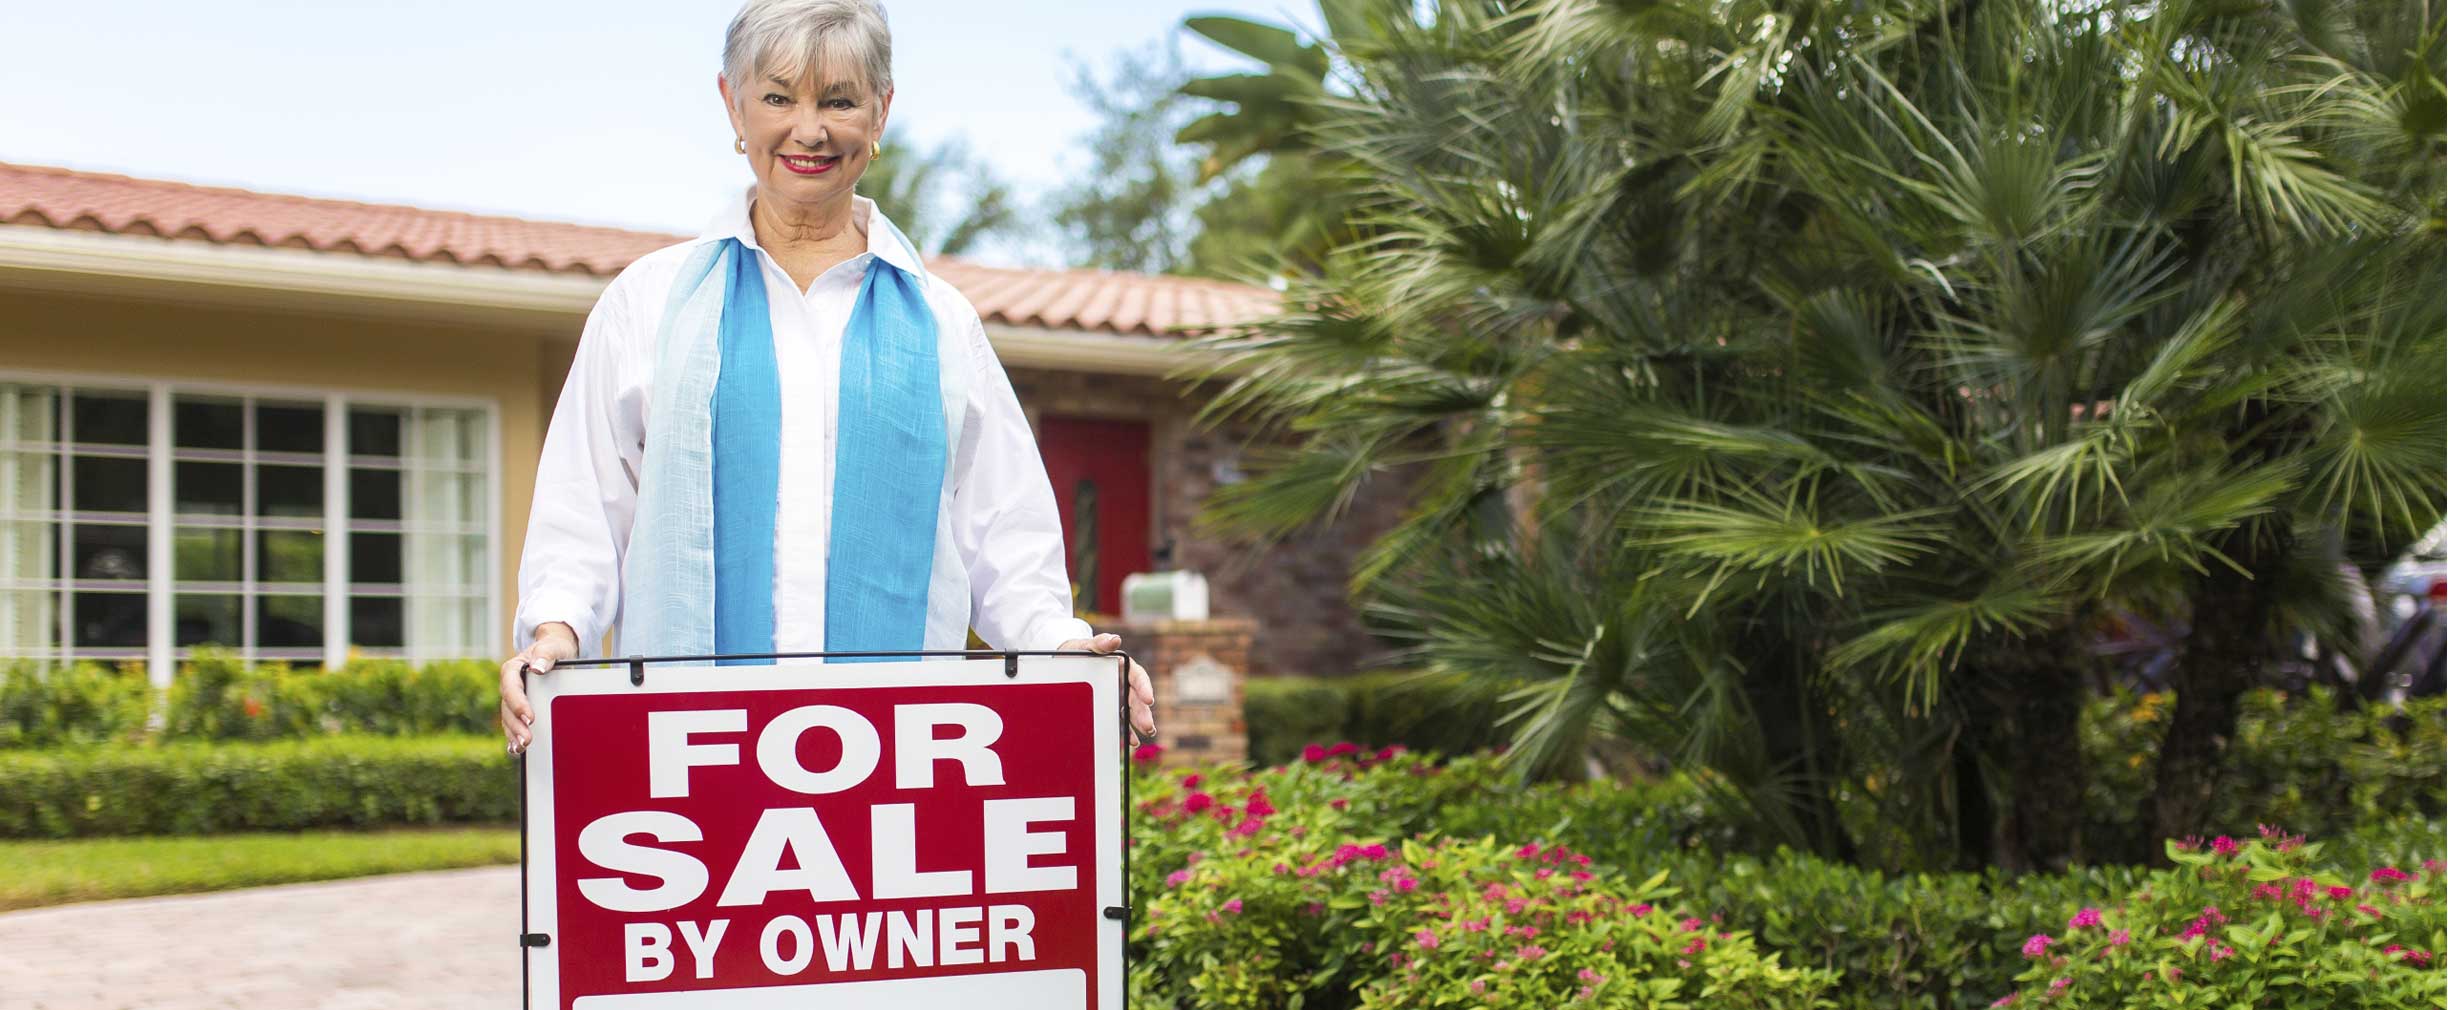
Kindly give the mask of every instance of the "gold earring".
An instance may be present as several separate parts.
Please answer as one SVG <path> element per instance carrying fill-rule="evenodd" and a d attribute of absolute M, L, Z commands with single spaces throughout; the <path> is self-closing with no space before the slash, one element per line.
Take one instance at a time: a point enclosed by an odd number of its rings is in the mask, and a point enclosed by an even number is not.
<path fill-rule="evenodd" d="M 746 153 L 744 138 L 735 138 L 735 150 L 737 153 L 744 154 Z"/>
<path fill-rule="evenodd" d="M 880 141 L 871 144 L 871 159 L 880 157 L 881 151 Z"/>

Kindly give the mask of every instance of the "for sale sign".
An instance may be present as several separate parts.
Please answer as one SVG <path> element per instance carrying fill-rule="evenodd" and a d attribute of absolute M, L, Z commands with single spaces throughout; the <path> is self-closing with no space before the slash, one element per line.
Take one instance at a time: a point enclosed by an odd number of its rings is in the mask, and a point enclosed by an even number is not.
<path fill-rule="evenodd" d="M 1119 686 L 1115 659 L 1022 658 L 1013 676 L 1002 660 L 652 668 L 634 685 L 628 667 L 568 669 L 526 679 L 537 714 L 525 768 L 526 934 L 530 1006 L 576 1010 L 960 1007 L 964 1010 L 1120 1008 L 1124 923 L 1106 910 L 1123 906 Z"/>

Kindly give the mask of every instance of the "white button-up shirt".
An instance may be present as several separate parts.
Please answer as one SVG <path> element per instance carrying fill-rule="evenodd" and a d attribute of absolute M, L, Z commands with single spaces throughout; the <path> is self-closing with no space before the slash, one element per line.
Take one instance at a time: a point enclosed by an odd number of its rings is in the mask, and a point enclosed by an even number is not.
<path fill-rule="evenodd" d="M 913 272 L 920 266 L 902 245 L 868 227 L 874 203 L 855 197 L 854 223 L 869 239 L 868 251 L 833 267 L 802 292 L 772 257 L 758 246 L 748 215 L 751 188 L 734 199 L 697 240 L 649 253 L 614 278 L 591 311 L 543 446 L 519 575 L 516 645 L 525 649 L 542 623 L 566 622 L 588 654 L 620 618 L 622 568 L 637 501 L 659 327 L 675 276 L 695 246 L 735 237 L 756 255 L 767 289 L 781 399 L 779 500 L 775 526 L 775 649 L 783 652 L 822 651 L 825 640 L 825 592 L 834 472 L 841 340 L 870 262 L 876 258 Z M 1073 616 L 1063 541 L 1048 478 L 1021 407 L 969 301 L 940 278 L 929 278 L 926 295 L 941 332 L 967 334 L 974 361 L 965 421 L 952 465 L 951 530 L 970 582 L 972 627 L 992 648 L 1044 651 L 1093 632 Z"/>

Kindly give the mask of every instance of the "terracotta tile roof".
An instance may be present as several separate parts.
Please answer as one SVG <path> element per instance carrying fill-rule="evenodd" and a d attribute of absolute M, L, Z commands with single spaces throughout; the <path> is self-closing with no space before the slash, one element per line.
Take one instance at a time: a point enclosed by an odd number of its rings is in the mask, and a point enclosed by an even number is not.
<path fill-rule="evenodd" d="M 610 277 L 638 256 L 689 236 L 205 186 L 59 168 L 0 163 L 0 224 L 311 250 L 474 266 Z M 939 256 L 928 266 L 961 290 L 989 323 L 1127 334 L 1199 331 L 1263 315 L 1275 309 L 1278 296 L 1264 288 L 1209 280 L 1099 271 L 998 268 Z"/>

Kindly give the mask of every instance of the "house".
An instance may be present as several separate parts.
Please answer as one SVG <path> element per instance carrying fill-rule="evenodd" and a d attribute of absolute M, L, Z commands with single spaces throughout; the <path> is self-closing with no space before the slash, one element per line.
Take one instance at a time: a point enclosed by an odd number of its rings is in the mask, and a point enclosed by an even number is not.
<path fill-rule="evenodd" d="M 54 168 L 0 164 L 0 657 L 147 661 L 159 680 L 197 645 L 228 646 L 250 659 L 335 664 L 351 654 L 421 659 L 503 654 L 535 458 L 585 315 L 602 286 L 633 258 L 685 236 L 207 187 Z M 930 267 L 973 300 L 1029 414 L 1064 515 L 1082 610 L 1115 612 L 1123 576 L 1154 567 L 1161 555 L 1210 577 L 1215 613 L 1249 619 L 1253 672 L 1340 672 L 1376 650 L 1343 601 L 1350 558 L 1400 507 L 1392 493 L 1375 495 L 1354 522 L 1255 557 L 1195 534 L 1190 520 L 1213 487 L 1238 478 L 1236 437 L 1197 431 L 1190 421 L 1206 392 L 1164 376 L 1186 362 L 1182 336 L 1265 314 L 1275 302 L 1269 290 L 1204 280 L 1085 271 L 1002 269 L 942 258 Z"/>

